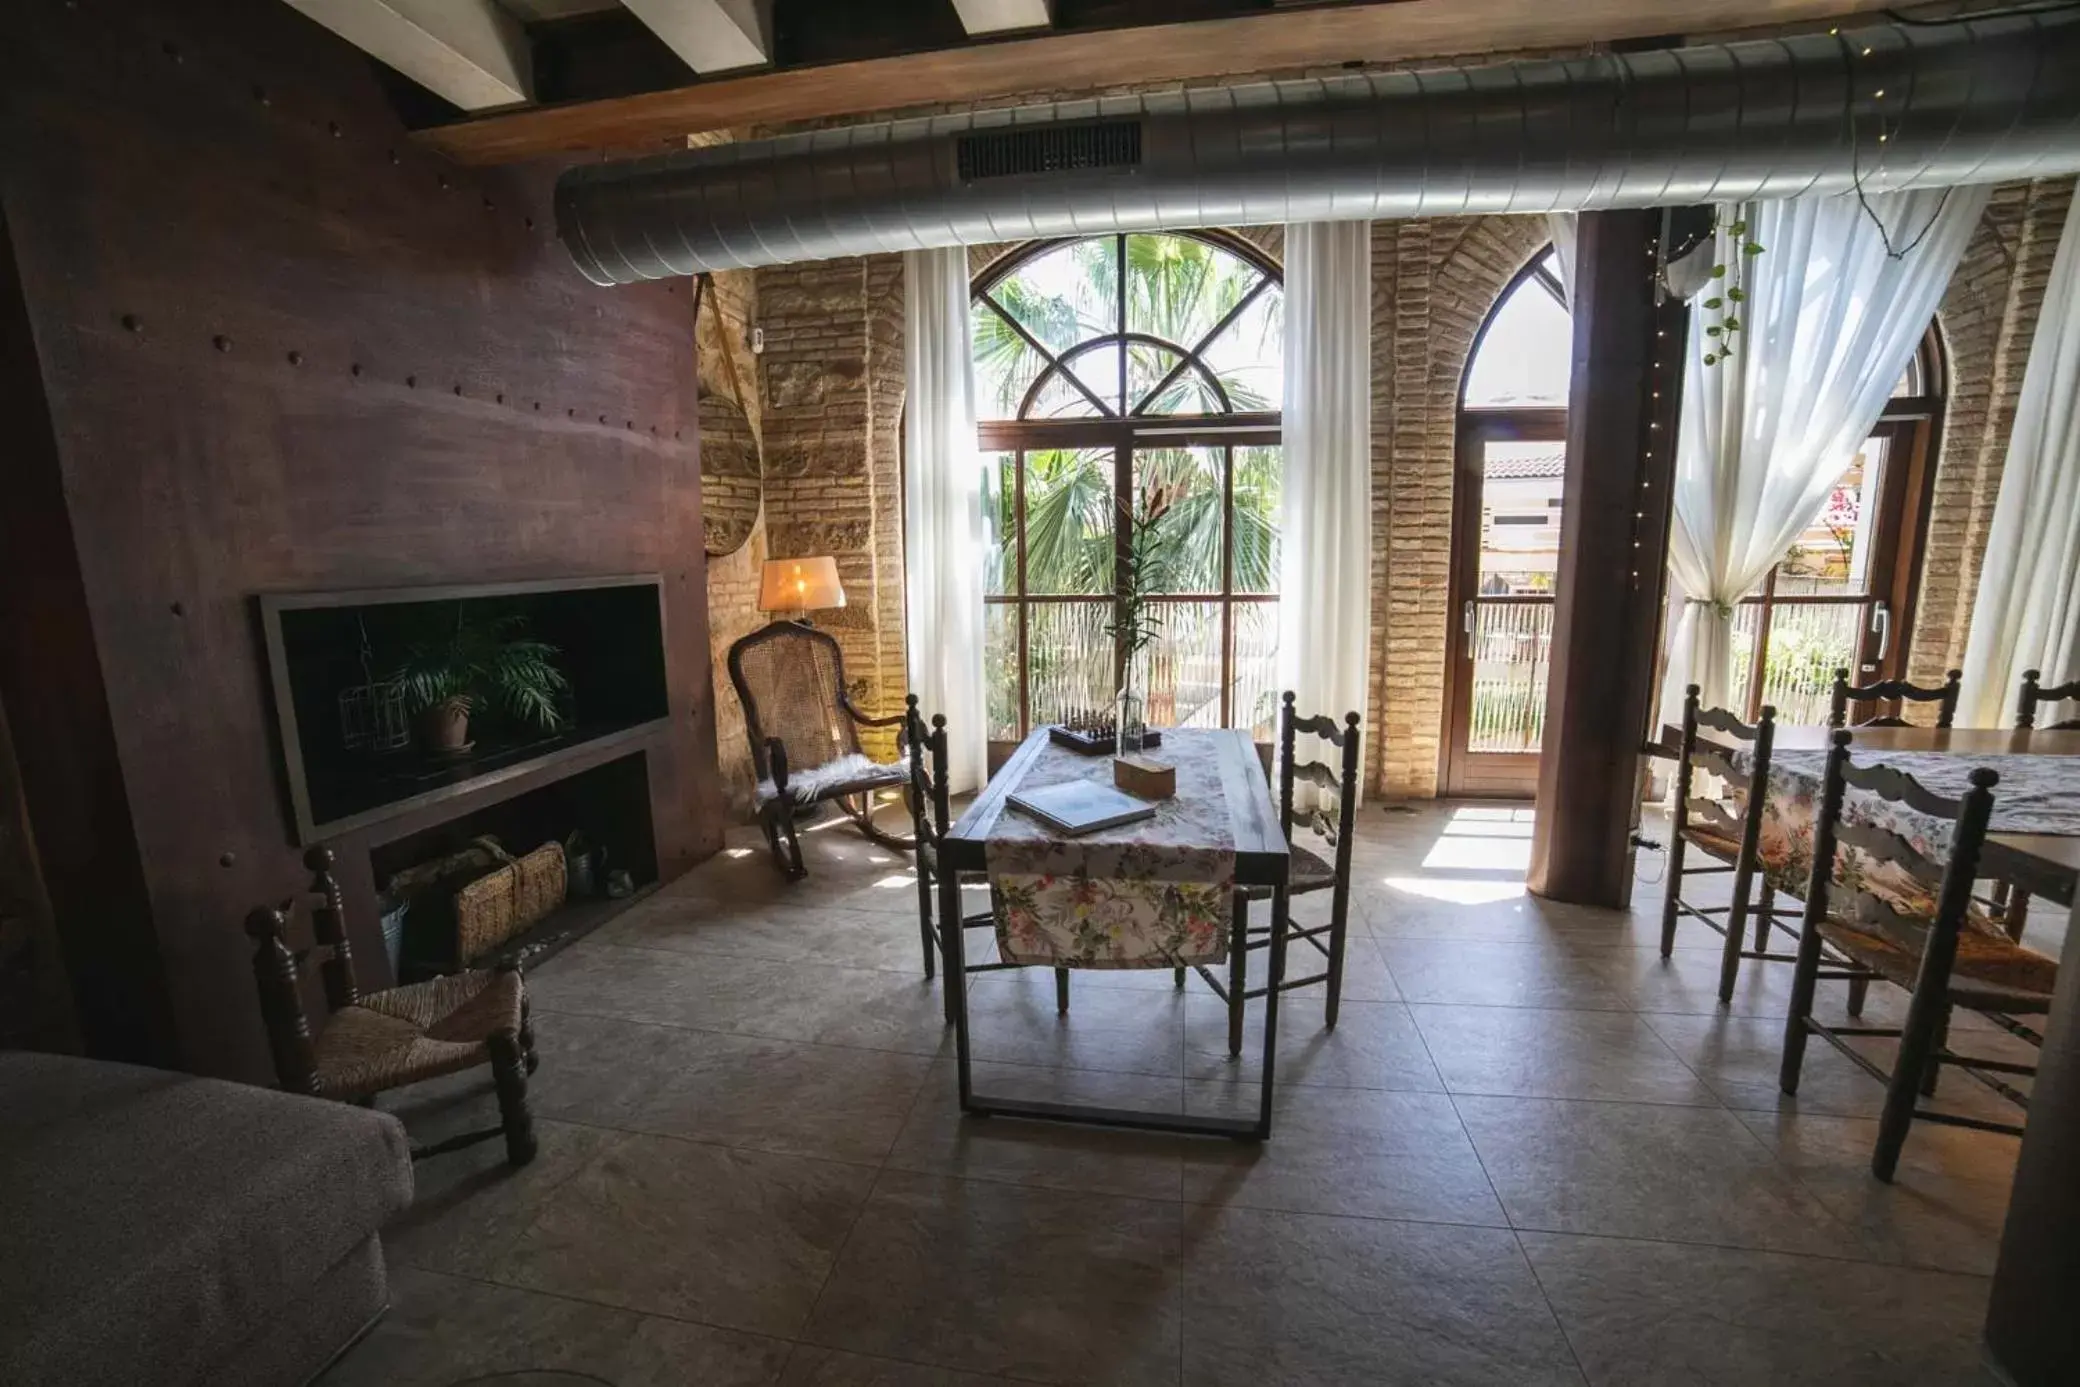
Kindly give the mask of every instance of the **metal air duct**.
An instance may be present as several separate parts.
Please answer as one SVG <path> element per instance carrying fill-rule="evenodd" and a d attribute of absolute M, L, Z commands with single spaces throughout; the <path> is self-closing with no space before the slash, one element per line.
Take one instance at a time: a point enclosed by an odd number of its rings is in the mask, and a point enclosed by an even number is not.
<path fill-rule="evenodd" d="M 599 284 L 878 252 L 1124 230 L 1631 207 L 1795 196 L 1980 183 L 2080 171 L 2080 10 L 1924 26 L 1891 26 L 1698 47 L 1295 81 L 1079 101 L 845 127 L 566 171 L 555 192 L 559 232 L 582 273 Z"/>

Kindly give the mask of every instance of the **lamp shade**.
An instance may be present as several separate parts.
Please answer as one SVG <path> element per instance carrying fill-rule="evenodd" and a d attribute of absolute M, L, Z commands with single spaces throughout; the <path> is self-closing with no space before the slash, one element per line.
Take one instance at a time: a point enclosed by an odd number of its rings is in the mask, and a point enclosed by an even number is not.
<path fill-rule="evenodd" d="M 803 611 L 845 607 L 846 599 L 833 556 L 767 560 L 762 570 L 759 604 L 760 611 Z"/>

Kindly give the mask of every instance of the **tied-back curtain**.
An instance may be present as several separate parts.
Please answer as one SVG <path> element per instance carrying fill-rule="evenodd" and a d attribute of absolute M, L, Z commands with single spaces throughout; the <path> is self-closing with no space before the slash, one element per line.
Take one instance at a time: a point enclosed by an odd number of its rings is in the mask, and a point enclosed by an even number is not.
<path fill-rule="evenodd" d="M 1576 271 L 1578 223 L 1577 214 L 1570 212 L 1553 212 L 1547 214 L 1548 231 L 1556 254 L 1559 276 L 1567 307 L 1572 311 Z"/>
<path fill-rule="evenodd" d="M 2028 360 L 1981 572 L 1966 653 L 1959 720 L 1966 726 L 2002 726 L 2011 713 L 2024 671 L 2038 668 L 2049 685 L 2080 677 L 2080 205 L 2069 214 L 2057 251 Z"/>
<path fill-rule="evenodd" d="M 1713 279 L 1693 302 L 1674 485 L 1670 564 L 1671 642 L 1662 702 L 1664 721 L 1679 717 L 1685 684 L 1698 683 L 1705 706 L 1729 706 L 1734 607 L 1787 553 L 1875 425 L 1929 323 L 1987 201 L 1985 188 L 1870 195 L 1868 212 L 1855 196 L 1752 203 L 1721 209 L 1715 260 L 1730 267 L 1743 262 L 1743 241 L 1763 247 L 1745 260 L 1744 301 L 1729 298 L 1730 279 Z M 1733 355 L 1707 367 L 1702 358 L 1731 338 Z M 1728 230 L 1737 220 L 1747 225 L 1741 237 Z"/>
<path fill-rule="evenodd" d="M 948 783 L 952 793 L 978 788 L 986 777 L 986 739 L 983 655 L 984 619 L 981 575 L 985 557 L 983 499 L 972 376 L 969 275 L 965 247 L 905 253 L 905 487 L 906 631 L 909 684 L 925 716 L 943 712 L 948 722 Z"/>
<path fill-rule="evenodd" d="M 1341 721 L 1345 712 L 1365 710 L 1368 680 L 1371 508 L 1370 483 L 1370 224 L 1356 221 L 1288 225 L 1285 232 L 1283 448 L 1284 472 L 1281 520 L 1278 687 L 1296 692 L 1302 715 L 1322 713 Z M 1339 765 L 1338 750 L 1309 737 L 1297 754 Z"/>

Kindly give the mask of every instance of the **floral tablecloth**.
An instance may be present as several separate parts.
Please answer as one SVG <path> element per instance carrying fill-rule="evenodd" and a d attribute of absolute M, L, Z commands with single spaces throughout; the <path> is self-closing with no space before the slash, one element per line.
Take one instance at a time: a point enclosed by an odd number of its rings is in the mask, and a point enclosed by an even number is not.
<path fill-rule="evenodd" d="M 984 847 L 1001 958 L 1009 962 L 1095 969 L 1163 968 L 1224 961 L 1229 944 L 1235 871 L 1235 843 L 1220 773 L 1217 738 L 1232 734 L 1193 729 L 1165 730 L 1161 748 L 1150 755 L 1177 767 L 1176 794 L 1158 803 L 1155 818 L 1073 838 L 1063 837 L 1009 805 L 988 831 Z M 1014 789 L 1031 790 L 1080 779 L 1111 784 L 1112 757 L 1084 756 L 1051 743 L 1043 747 Z"/>
<path fill-rule="evenodd" d="M 1969 787 L 1969 773 L 1982 765 L 1998 772 L 1990 831 L 2080 836 L 2080 758 L 2071 757 L 1886 751 L 1857 754 L 1852 745 L 1851 758 L 1859 764 L 1884 764 L 1911 776 L 1934 794 L 1960 798 Z M 1758 848 L 1758 860 L 1771 887 L 1803 899 L 1812 869 L 1814 824 L 1825 778 L 1826 752 L 1779 752 L 1772 760 Z M 1934 864 L 1947 860 L 1952 824 L 1850 786 L 1844 803 L 1843 818 L 1880 827 L 1905 839 Z M 1834 880 L 1885 897 L 1903 914 L 1926 919 L 1934 914 L 1933 892 L 1904 870 L 1845 845 L 1837 852 Z M 1734 753 L 1735 769 L 1745 772 L 1752 760 L 1745 751 Z M 1977 927 L 1992 929 L 1991 923 L 1975 919 Z"/>

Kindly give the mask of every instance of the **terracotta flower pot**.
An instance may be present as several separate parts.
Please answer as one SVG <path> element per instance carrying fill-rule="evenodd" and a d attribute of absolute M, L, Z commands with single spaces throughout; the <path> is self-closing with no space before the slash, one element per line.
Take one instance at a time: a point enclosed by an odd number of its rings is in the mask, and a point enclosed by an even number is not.
<path fill-rule="evenodd" d="M 437 755 L 457 755 L 467 751 L 472 744 L 469 739 L 470 700 L 465 696 L 455 696 L 430 706 L 420 715 L 420 730 L 422 738 L 429 751 Z"/>

